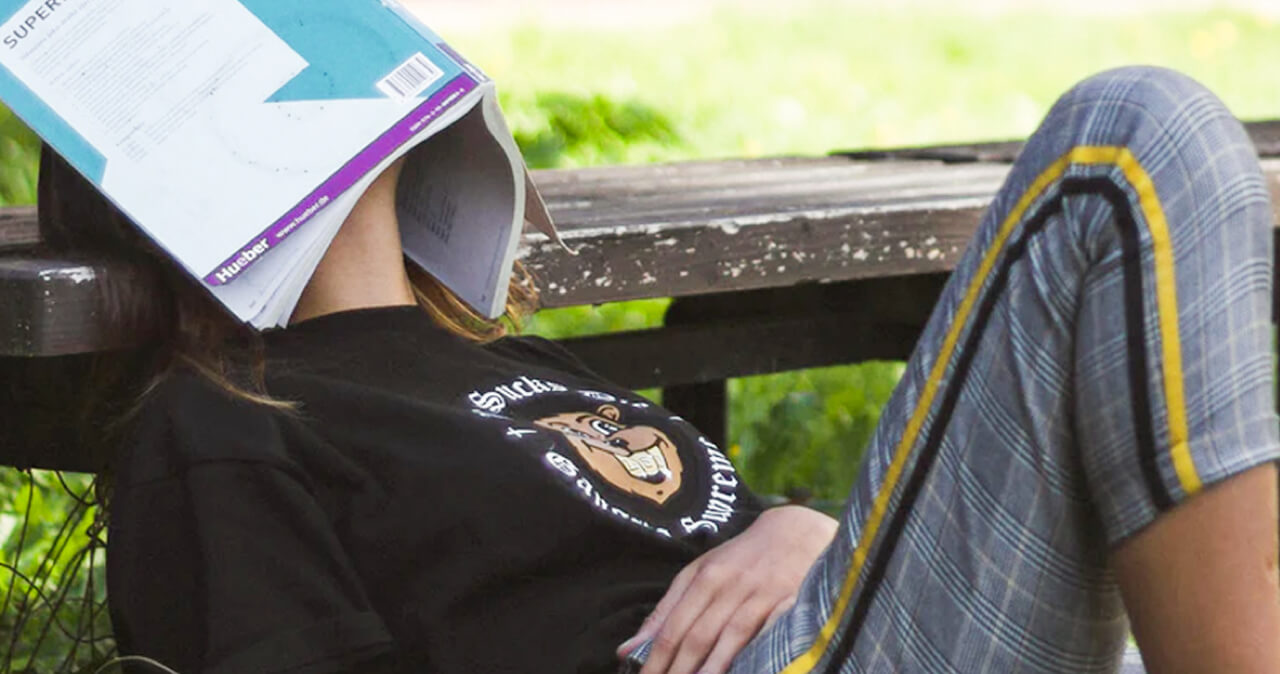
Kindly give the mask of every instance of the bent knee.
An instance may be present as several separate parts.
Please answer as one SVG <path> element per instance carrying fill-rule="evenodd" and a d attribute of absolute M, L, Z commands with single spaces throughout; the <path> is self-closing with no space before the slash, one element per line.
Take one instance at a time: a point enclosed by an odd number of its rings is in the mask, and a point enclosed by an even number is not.
<path fill-rule="evenodd" d="M 1192 255 L 1203 242 L 1229 240 L 1235 247 L 1260 253 L 1270 251 L 1271 215 L 1268 190 L 1254 148 L 1241 123 L 1209 89 L 1188 76 L 1166 68 L 1137 66 L 1106 71 L 1085 79 L 1061 97 L 1029 147 L 1036 155 L 1060 157 L 1065 151 L 1082 146 L 1124 148 L 1130 157 L 1127 167 L 1114 174 L 1127 190 L 1137 191 L 1140 184 L 1147 185 L 1157 207 L 1172 228 L 1194 227 L 1204 232 L 1197 236 L 1180 235 L 1182 256 Z M 1104 161 L 1072 167 L 1076 174 L 1093 176 L 1118 170 L 1118 165 Z M 1105 249 L 1097 244 L 1108 237 L 1088 236 L 1094 250 Z M 1113 233 L 1110 227 L 1090 227 L 1095 234 Z M 1209 234 L 1214 229 L 1228 234 Z"/>
<path fill-rule="evenodd" d="M 1050 114 L 1062 128 L 1069 129 L 1075 136 L 1076 144 L 1126 146 L 1137 152 L 1177 153 L 1234 144 L 1249 144 L 1242 126 L 1221 100 L 1203 84 L 1175 70 L 1151 66 L 1129 66 L 1101 72 L 1086 79 L 1073 87 L 1058 100 Z"/>
<path fill-rule="evenodd" d="M 1166 111 L 1175 109 L 1190 101 L 1201 98 L 1211 98 L 1215 104 L 1221 105 L 1221 101 L 1205 86 L 1193 78 L 1178 71 L 1163 67 L 1138 65 L 1120 67 L 1100 72 L 1084 79 L 1063 95 L 1062 101 L 1070 105 L 1091 104 L 1095 105 L 1115 102 L 1153 111 Z"/>

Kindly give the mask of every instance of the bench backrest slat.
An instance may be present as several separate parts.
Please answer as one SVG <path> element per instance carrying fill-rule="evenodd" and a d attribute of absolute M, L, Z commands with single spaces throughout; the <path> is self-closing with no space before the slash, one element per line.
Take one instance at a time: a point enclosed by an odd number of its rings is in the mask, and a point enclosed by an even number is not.
<path fill-rule="evenodd" d="M 13 207 L 0 209 L 0 251 L 9 248 L 29 246 L 36 244 L 40 240 L 36 225 L 36 207 L 27 207 Z"/>

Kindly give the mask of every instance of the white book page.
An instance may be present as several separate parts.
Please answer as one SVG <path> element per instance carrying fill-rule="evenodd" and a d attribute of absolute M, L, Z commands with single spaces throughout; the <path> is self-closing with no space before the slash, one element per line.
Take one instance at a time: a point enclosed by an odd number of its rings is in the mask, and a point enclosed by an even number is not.
<path fill-rule="evenodd" d="M 489 317 L 501 316 L 507 297 L 507 287 L 522 226 L 525 196 L 523 168 L 513 147 L 506 147 L 500 139 L 514 145 L 493 99 L 491 85 L 485 85 L 485 99 L 451 127 L 425 143 L 411 155 L 403 173 L 396 199 L 404 248 L 409 257 L 456 293 L 463 301 Z"/>
<path fill-rule="evenodd" d="M 266 301 L 260 312 L 250 320 L 251 325 L 260 330 L 286 327 L 311 277 L 328 249 L 329 245 L 354 207 L 363 189 L 358 187 L 343 194 L 332 204 L 333 212 L 322 226 L 327 235 L 313 244 L 306 252 L 299 256 L 297 266 L 291 275 L 275 288 L 274 292 Z"/>
<path fill-rule="evenodd" d="M 280 286 L 287 283 L 292 278 L 304 273 L 308 278 L 311 272 L 304 267 L 308 252 L 317 247 L 324 248 L 333 237 L 341 223 L 340 218 L 336 224 L 330 224 L 329 214 L 322 212 L 313 219 L 307 228 L 281 242 L 271 255 L 264 256 L 258 263 L 243 272 L 233 283 L 206 288 L 240 320 L 256 324 L 258 316 L 264 312 L 271 298 Z"/>

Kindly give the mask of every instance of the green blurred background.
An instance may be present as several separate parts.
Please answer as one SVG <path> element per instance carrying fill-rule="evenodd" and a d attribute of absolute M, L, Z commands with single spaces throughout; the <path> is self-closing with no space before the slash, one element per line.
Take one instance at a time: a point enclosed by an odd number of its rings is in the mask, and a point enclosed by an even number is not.
<path fill-rule="evenodd" d="M 433 26 L 498 81 L 516 137 L 534 167 L 569 167 L 703 158 L 825 153 L 831 150 L 1022 137 L 1030 132 L 1058 94 L 1088 74 L 1121 64 L 1148 63 L 1180 68 L 1214 88 L 1243 119 L 1280 118 L 1280 21 L 1271 10 L 1206 8 L 1206 3 L 1184 0 L 1134 5 L 1083 0 L 1084 8 L 1034 1 L 966 11 L 942 3 L 830 2 L 705 4 L 705 11 L 636 20 L 598 20 L 576 16 L 571 2 L 560 12 L 520 12 L 521 19 Z M 72 610 L 79 599 L 102 600 L 101 574 L 66 573 L 102 564 L 76 555 L 95 532 L 95 516 L 67 494 L 88 490 L 89 478 L 0 470 L 0 561 L 17 569 L 0 566 L 0 672 L 90 671 L 110 642 L 73 648 L 70 633 L 106 629 L 105 614 Z M 873 363 L 737 380 L 731 383 L 730 450 L 757 491 L 776 495 L 797 487 L 810 490 L 821 500 L 838 503 L 856 473 L 857 459 L 902 368 L 897 363 Z M 667 300 L 544 311 L 529 326 L 534 333 L 558 337 L 659 325 Z M 25 204 L 34 200 L 36 140 L 16 119 L 0 108 L 0 204 Z M 592 16 L 612 3 L 599 0 Z"/>

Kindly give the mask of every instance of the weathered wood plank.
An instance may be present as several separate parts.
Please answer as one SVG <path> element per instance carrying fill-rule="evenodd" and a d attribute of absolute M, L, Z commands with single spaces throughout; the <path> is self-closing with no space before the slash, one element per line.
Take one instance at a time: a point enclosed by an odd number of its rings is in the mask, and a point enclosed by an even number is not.
<path fill-rule="evenodd" d="M 837 152 L 833 155 L 859 160 L 933 160 L 948 163 L 992 162 L 999 163 L 1009 163 L 1015 160 L 1025 143 L 1021 141 L 1005 141 L 977 144 L 962 144 L 930 147 L 881 150 L 861 150 Z"/>
<path fill-rule="evenodd" d="M 808 180 L 841 179 L 909 173 L 918 176 L 931 168 L 946 169 L 942 162 L 909 160 L 897 161 L 855 162 L 843 157 L 789 157 L 719 162 L 689 162 L 568 170 L 535 171 L 535 176 L 542 195 L 550 202 L 575 201 L 584 197 L 608 193 L 632 195 L 679 192 L 686 189 L 713 186 L 744 186 L 783 183 L 802 183 Z"/>
<path fill-rule="evenodd" d="M 837 151 L 833 155 L 863 160 L 926 159 L 948 162 L 1012 162 L 1025 144 L 1019 140 L 992 142 L 942 145 L 888 149 Z M 1260 156 L 1280 156 L 1280 119 L 1245 122 L 1245 127 Z"/>
<path fill-rule="evenodd" d="M 896 194 L 881 200 L 855 190 L 845 203 L 820 190 L 816 199 L 802 190 L 756 201 L 744 196 L 735 204 L 734 193 L 686 200 L 681 208 L 663 208 L 660 199 L 638 198 L 631 205 L 621 201 L 557 211 L 565 240 L 579 252 L 570 257 L 539 235 L 528 236 L 522 255 L 543 286 L 544 305 L 552 307 L 635 299 L 656 296 L 684 296 L 819 282 L 950 271 L 1008 170 L 1005 165 L 930 165 L 925 184 L 915 187 L 898 183 Z M 1263 161 L 1280 219 L 1280 158 Z M 957 178 L 953 185 L 938 177 L 949 174 Z"/>
<path fill-rule="evenodd" d="M 788 214 L 760 224 L 724 223 L 705 228 L 688 227 L 669 231 L 620 233 L 610 237 L 598 236 L 587 240 L 569 239 L 580 253 L 572 258 L 544 246 L 531 252 L 526 262 L 541 282 L 545 306 L 563 306 L 659 296 L 680 296 L 780 286 L 813 281 L 820 282 L 950 270 L 971 234 L 985 204 L 979 203 L 966 207 L 926 209 L 908 212 L 850 213 L 825 212 Z"/>
<path fill-rule="evenodd" d="M 718 216 L 723 219 L 818 208 L 910 208 L 914 203 L 991 196 L 1008 171 L 1003 165 L 979 164 L 951 167 L 931 162 L 894 162 L 900 165 L 915 165 L 917 169 L 888 174 L 860 172 L 861 164 L 850 162 L 844 171 L 796 172 L 750 176 L 750 182 L 731 174 L 715 180 L 691 183 L 681 180 L 637 187 L 622 185 L 574 194 L 571 201 L 553 199 L 549 204 L 567 232 L 603 227 L 610 228 L 660 223 L 701 225 Z"/>
<path fill-rule="evenodd" d="M 709 206 L 688 200 L 683 207 L 663 210 L 659 198 L 631 205 L 622 202 L 598 209 L 560 208 L 557 212 L 566 240 L 580 252 L 571 257 L 539 235 L 528 235 L 522 255 L 543 286 L 544 305 L 554 307 L 661 296 L 683 296 L 790 285 L 950 270 L 1007 169 L 999 165 L 929 167 L 925 184 L 914 189 L 895 176 L 890 184 L 875 176 L 867 179 L 893 195 L 879 198 L 856 188 L 844 204 L 832 193 L 814 201 L 803 191 L 734 205 L 732 193 Z M 10 240 L 28 241 L 35 237 L 34 210 L 20 209 L 1 219 Z M 11 282 L 32 269 L 22 261 L 25 254 L 11 253 L 0 260 L 9 265 Z M 81 264 L 74 261 L 44 260 L 45 271 L 74 275 Z M 1264 161 L 1278 205 L 1280 201 L 1280 159 Z M 937 173 L 956 175 L 956 185 L 938 179 Z M 72 327 L 37 333 L 55 334 Z M 67 349 L 74 341 L 59 341 Z"/>
<path fill-rule="evenodd" d="M 731 171 L 728 187 L 711 184 L 679 192 L 685 166 L 651 166 L 654 174 L 674 174 L 672 194 L 656 187 L 645 193 L 630 193 L 626 180 L 585 194 L 575 203 L 550 190 L 551 206 L 567 240 L 581 252 L 571 257 L 538 235 L 528 236 L 523 254 L 529 266 L 542 279 L 547 307 L 667 295 L 686 295 L 793 284 L 798 282 L 847 279 L 950 268 L 946 261 L 960 250 L 975 219 L 1005 175 L 1003 166 L 948 167 L 931 162 L 895 164 L 890 172 L 866 172 L 863 165 L 843 159 L 820 158 L 813 160 L 827 176 L 818 178 L 798 160 L 782 161 L 791 177 L 770 177 L 764 186 L 734 188 Z M 34 237 L 34 212 L 15 215 L 14 223 L 25 221 L 31 232 L 22 241 Z M 737 163 L 743 166 L 775 165 L 771 160 Z"/>
<path fill-rule="evenodd" d="M 542 283 L 545 306 L 553 307 L 663 296 L 681 297 L 793 285 L 950 271 L 988 203 L 1008 171 L 1007 164 L 955 164 L 929 160 L 857 161 L 842 157 L 799 157 L 542 172 L 537 174 L 566 240 L 580 252 L 572 257 L 538 234 L 527 235 L 520 255 Z M 116 315 L 104 310 L 88 311 L 87 288 L 78 283 L 51 284 L 46 278 L 78 279 L 83 262 L 43 258 L 33 268 L 27 247 L 38 238 L 33 208 L 0 210 L 0 257 L 6 285 L 0 352 L 50 355 L 118 346 L 127 331 L 90 325 Z M 1280 152 L 1280 123 L 1250 125 L 1259 146 Z M 1264 161 L 1276 200 L 1280 205 L 1280 158 Z M 129 279 L 109 265 L 97 270 L 88 285 Z M 981 157 L 985 147 L 1006 146 L 970 146 Z"/>
<path fill-rule="evenodd" d="M 847 160 L 837 157 L 781 156 L 777 157 L 746 159 L 733 158 L 697 160 L 659 164 L 637 164 L 594 167 L 590 169 L 551 169 L 535 171 L 537 184 L 545 197 L 548 193 L 567 192 L 572 193 L 592 189 L 601 185 L 624 184 L 640 180 L 669 180 L 674 178 L 691 179 L 708 176 L 719 176 L 729 173 L 754 173 L 764 171 L 784 171 L 790 168 L 808 170 L 825 165 L 840 167 L 847 165 Z"/>
<path fill-rule="evenodd" d="M 39 238 L 37 228 L 35 207 L 13 207 L 0 209 L 0 250 L 7 248 L 32 245 L 38 242 Z"/>
<path fill-rule="evenodd" d="M 1269 157 L 1280 156 L 1280 120 L 1247 122 L 1246 127 L 1254 144 L 1262 157 Z"/>
<path fill-rule="evenodd" d="M 129 285 L 142 283 L 135 269 L 109 260 L 82 260 L 25 256 L 0 256 L 0 355 L 33 356 L 57 356 L 115 349 L 137 345 L 152 334 L 156 324 L 154 312 L 160 308 L 147 303 L 122 307 L 112 301 L 110 289 L 115 284 Z"/>

